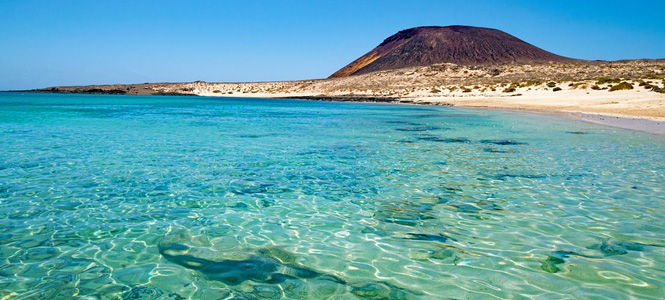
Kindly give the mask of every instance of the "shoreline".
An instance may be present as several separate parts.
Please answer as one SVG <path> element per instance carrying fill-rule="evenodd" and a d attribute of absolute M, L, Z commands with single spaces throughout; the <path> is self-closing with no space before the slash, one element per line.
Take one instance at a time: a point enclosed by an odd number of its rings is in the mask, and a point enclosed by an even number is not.
<path fill-rule="evenodd" d="M 498 110 L 546 115 L 580 121 L 612 127 L 626 129 L 658 135 L 665 137 L 665 118 L 645 116 L 624 115 L 618 114 L 564 110 L 548 109 L 529 107 L 514 107 L 461 105 L 445 102 L 410 101 L 402 98 L 384 99 L 376 100 L 376 97 L 363 97 L 355 96 L 351 97 L 341 96 L 337 97 L 329 96 L 300 96 L 290 97 L 267 97 L 270 99 L 291 99 L 321 101 L 346 102 L 373 103 L 400 104 L 436 106 L 444 106 L 457 107 L 471 109 L 481 109 Z M 244 97 L 235 97 L 238 98 L 246 98 Z"/>
<path fill-rule="evenodd" d="M 427 97 L 394 97 L 358 95 L 295 95 L 283 94 L 279 95 L 273 94 L 214 95 L 202 93 L 190 94 L 162 93 L 157 96 L 198 96 L 214 98 L 252 98 L 275 99 L 290 99 L 314 101 L 369 103 L 400 104 L 436 106 L 447 106 L 474 109 L 482 109 L 499 110 L 547 115 L 613 127 L 648 133 L 665 137 L 665 117 L 659 117 L 640 115 L 633 115 L 595 111 L 570 109 L 559 109 L 552 107 L 542 107 L 542 102 L 524 106 L 508 105 L 488 105 L 488 102 L 499 99 L 515 99 L 519 97 L 512 96 L 492 97 L 488 96 L 480 97 L 472 95 L 465 97 Z M 17 93 L 21 92 L 50 94 L 54 92 L 34 91 L 2 91 L 9 93 Z M 89 93 L 67 93 L 71 94 L 91 94 Z M 539 102 L 535 98 L 533 102 Z M 525 98 L 524 95 L 518 98 Z"/>
<path fill-rule="evenodd" d="M 571 63 L 485 65 L 459 65 L 447 63 L 374 72 L 366 74 L 332 78 L 291 81 L 247 82 L 207 82 L 201 81 L 174 83 L 110 84 L 105 85 L 61 86 L 33 90 L 28 92 L 142 95 L 189 95 L 217 97 L 302 99 L 325 101 L 389 103 L 449 106 L 506 110 L 556 114 L 569 118 L 658 134 L 665 136 L 665 60 L 632 60 L 630 61 Z"/>
<path fill-rule="evenodd" d="M 665 121 L 655 120 L 647 118 L 643 118 L 632 116 L 623 116 L 595 113 L 590 113 L 571 111 L 564 111 L 537 109 L 532 109 L 524 108 L 518 109 L 512 108 L 488 107 L 454 106 L 457 107 L 475 109 L 486 109 L 543 115 L 580 121 L 611 127 L 624 129 L 647 133 L 665 137 Z"/>
<path fill-rule="evenodd" d="M 614 112 L 598 111 L 592 108 L 567 104 L 559 107 L 549 106 L 537 97 L 530 97 L 530 95 L 514 96 L 507 95 L 499 97 L 470 95 L 463 97 L 382 97 L 359 95 L 278 95 L 260 95 L 237 95 L 225 96 L 232 98 L 243 98 L 252 97 L 274 99 L 294 99 L 320 101 L 351 102 L 398 104 L 442 106 L 448 106 L 464 108 L 500 110 L 550 115 L 560 117 L 613 127 L 649 133 L 665 137 L 665 117 L 660 116 L 664 107 L 665 97 L 659 94 L 648 94 L 649 99 L 654 99 L 662 104 L 650 115 L 623 114 Z M 611 95 L 611 98 L 594 95 L 595 101 L 606 102 L 612 104 L 627 94 L 634 94 L 626 96 L 627 100 L 635 97 L 633 96 L 640 91 L 622 91 Z M 532 103 L 525 105 L 520 103 L 525 99 L 532 99 Z M 501 99 L 508 103 L 495 103 Z M 566 97 L 558 99 L 565 103 Z M 631 100 L 623 105 L 632 105 Z M 202 95 L 204 96 L 219 97 L 216 95 Z M 577 99 L 574 95 L 571 99 Z"/>

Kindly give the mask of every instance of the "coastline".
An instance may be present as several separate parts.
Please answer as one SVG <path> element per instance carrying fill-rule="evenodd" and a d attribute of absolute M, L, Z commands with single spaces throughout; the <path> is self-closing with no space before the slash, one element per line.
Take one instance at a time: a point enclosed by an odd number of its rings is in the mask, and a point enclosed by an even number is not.
<path fill-rule="evenodd" d="M 202 82 L 119 84 L 51 87 L 23 92 L 141 95 L 178 95 L 222 97 L 269 98 L 303 99 L 324 101 L 365 102 L 434 105 L 526 111 L 561 115 L 565 117 L 618 127 L 665 135 L 665 60 L 633 60 L 631 61 L 535 64 L 512 64 L 493 66 L 470 66 L 445 63 L 421 67 L 404 68 L 343 77 L 292 81 L 246 82 Z"/>
<path fill-rule="evenodd" d="M 614 127 L 650 133 L 663 136 L 665 137 L 665 122 L 661 121 L 656 121 L 647 119 L 622 117 L 598 114 L 578 113 L 574 114 L 570 112 L 569 116 L 574 119 L 578 119 L 586 122 L 604 125 Z"/>
<path fill-rule="evenodd" d="M 513 111 L 522 111 L 560 116 L 566 118 L 614 127 L 639 131 L 658 135 L 665 136 L 665 95 L 637 89 L 633 90 L 611 92 L 575 90 L 571 89 L 556 93 L 539 91 L 524 91 L 520 97 L 472 97 L 462 98 L 456 97 L 440 99 L 448 104 L 459 107 L 497 109 Z"/>
<path fill-rule="evenodd" d="M 514 112 L 519 112 L 545 115 L 596 124 L 647 133 L 665 137 L 665 121 L 655 120 L 648 118 L 643 118 L 631 116 L 612 115 L 596 113 L 588 113 L 569 111 L 564 111 L 537 109 L 532 109 L 524 108 L 518 109 L 512 108 L 490 107 L 456 106 L 461 107 L 477 109 L 483 109 L 502 110 Z"/>
<path fill-rule="evenodd" d="M 205 93 L 182 94 L 174 93 L 163 93 L 159 96 L 192 96 L 238 98 L 292 99 L 316 101 L 375 103 L 420 105 L 443 106 L 450 106 L 466 108 L 500 110 L 548 115 L 608 126 L 653 134 L 665 137 L 665 117 L 660 117 L 665 114 L 665 95 L 651 93 L 652 100 L 658 101 L 660 105 L 652 110 L 650 114 L 642 115 L 633 113 L 629 114 L 609 112 L 601 110 L 595 110 L 588 107 L 567 105 L 559 107 L 554 107 L 535 99 L 530 95 L 494 97 L 490 96 L 464 95 L 466 97 L 392 97 L 357 95 L 321 95 L 309 94 L 305 95 L 285 93 L 275 94 L 247 94 L 221 95 Z M 523 99 L 533 99 L 529 105 L 523 105 Z M 22 92 L 38 93 L 42 91 L 5 91 L 9 92 Z M 600 102 L 606 102 L 611 99 L 600 97 Z M 645 109 L 638 105 L 637 110 Z M 624 105 L 629 105 L 631 101 L 627 101 Z M 497 99 L 504 99 L 498 102 Z"/>
<path fill-rule="evenodd" d="M 520 96 L 499 95 L 482 95 L 472 94 L 441 97 L 432 96 L 410 97 L 381 97 L 362 95 L 277 95 L 273 94 L 233 95 L 227 97 L 247 97 L 293 99 L 324 101 L 380 103 L 450 106 L 469 108 L 488 109 L 545 114 L 630 130 L 665 136 L 665 95 L 636 90 L 614 92 L 610 94 L 605 91 L 592 93 L 580 90 L 569 90 L 562 93 L 544 93 L 536 91 L 524 91 Z M 205 94 L 201 96 L 218 96 Z"/>
<path fill-rule="evenodd" d="M 297 96 L 295 97 L 268 97 L 278 99 L 297 99 L 319 101 L 354 102 L 379 103 L 402 104 L 421 105 L 450 106 L 475 109 L 481 109 L 502 110 L 516 112 L 522 112 L 553 116 L 613 127 L 649 133 L 665 137 L 665 118 L 661 117 L 644 116 L 581 111 L 549 109 L 534 107 L 518 107 L 456 104 L 454 101 L 448 102 L 419 100 L 415 101 L 402 99 L 386 100 L 376 100 L 372 97 L 334 97 L 326 96 L 322 97 L 310 96 Z"/>

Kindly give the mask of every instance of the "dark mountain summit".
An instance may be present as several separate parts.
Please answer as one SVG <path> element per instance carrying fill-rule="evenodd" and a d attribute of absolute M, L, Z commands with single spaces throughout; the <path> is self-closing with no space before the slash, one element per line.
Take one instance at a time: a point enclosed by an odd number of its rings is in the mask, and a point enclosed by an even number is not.
<path fill-rule="evenodd" d="M 557 55 L 536 47 L 500 30 L 485 28 L 465 26 L 449 26 L 443 27 L 429 26 L 427 27 L 417 27 L 401 31 L 383 41 L 380 45 L 330 76 L 332 78 L 369 73 L 376 71 L 418 66 L 424 66 L 439 63 L 453 63 L 463 65 L 473 65 L 477 64 L 492 65 L 522 63 L 574 62 L 578 60 Z"/>

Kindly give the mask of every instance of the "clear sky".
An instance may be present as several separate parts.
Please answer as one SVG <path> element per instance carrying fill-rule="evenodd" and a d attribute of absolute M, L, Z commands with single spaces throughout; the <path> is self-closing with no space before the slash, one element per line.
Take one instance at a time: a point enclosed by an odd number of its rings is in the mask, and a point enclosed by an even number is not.
<path fill-rule="evenodd" d="M 210 82 L 233 81 L 263 81 L 323 78 L 375 47 L 384 39 L 402 29 L 428 25 L 469 25 L 500 29 L 532 44 L 554 53 L 575 58 L 608 60 L 646 58 L 665 58 L 665 1 L 535 1 L 531 0 L 477 1 L 419 1 L 415 0 L 349 1 L 262 1 L 240 0 L 227 1 L 115 0 L 0 0 L 0 90 L 36 88 L 59 85 L 77 85 L 111 83 L 171 82 L 203 80 Z"/>

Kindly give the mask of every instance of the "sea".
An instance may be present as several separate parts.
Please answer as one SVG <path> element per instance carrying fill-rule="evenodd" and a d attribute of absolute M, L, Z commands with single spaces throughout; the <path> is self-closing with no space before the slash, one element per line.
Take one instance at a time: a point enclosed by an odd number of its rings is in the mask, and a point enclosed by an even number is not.
<path fill-rule="evenodd" d="M 663 299 L 665 294 L 665 137 L 542 114 L 436 106 L 177 96 L 136 96 L 17 93 L 0 93 L 0 299 L 561 299 Z"/>

